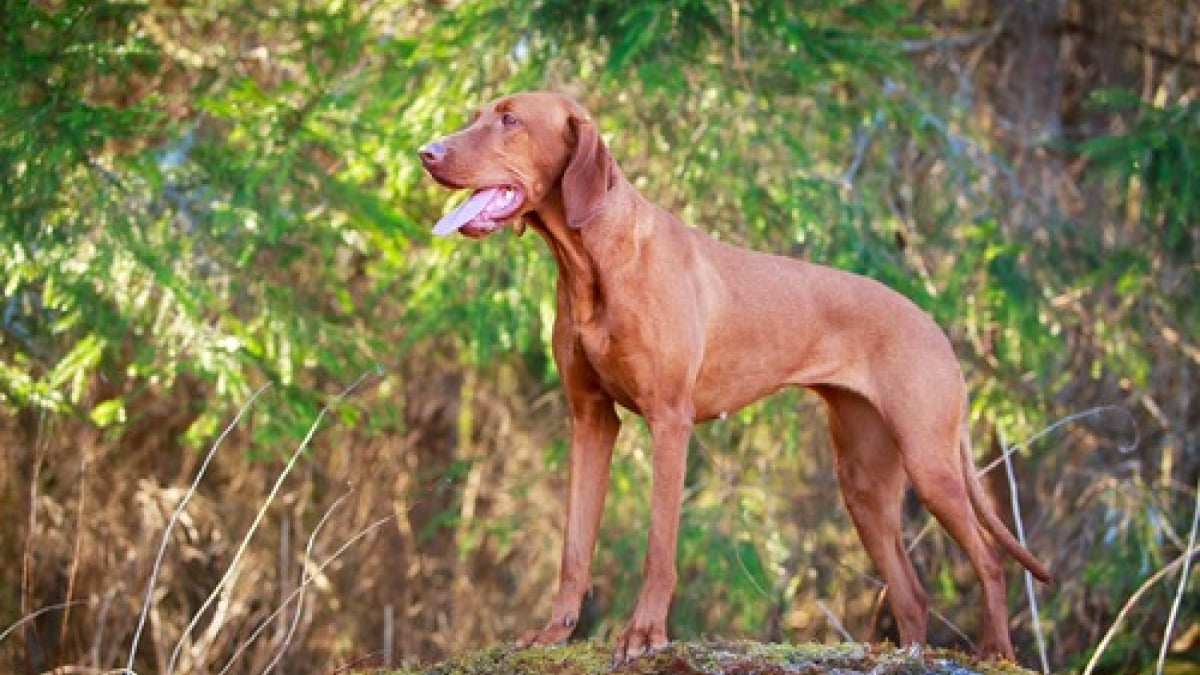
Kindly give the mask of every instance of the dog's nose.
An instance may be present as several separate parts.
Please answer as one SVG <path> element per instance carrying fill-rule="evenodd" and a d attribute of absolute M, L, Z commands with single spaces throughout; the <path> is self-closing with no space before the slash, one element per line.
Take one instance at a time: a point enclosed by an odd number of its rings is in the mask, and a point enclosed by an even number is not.
<path fill-rule="evenodd" d="M 444 160 L 447 153 L 446 145 L 442 141 L 438 140 L 426 144 L 419 149 L 418 153 L 422 161 L 427 164 L 439 163 Z"/>

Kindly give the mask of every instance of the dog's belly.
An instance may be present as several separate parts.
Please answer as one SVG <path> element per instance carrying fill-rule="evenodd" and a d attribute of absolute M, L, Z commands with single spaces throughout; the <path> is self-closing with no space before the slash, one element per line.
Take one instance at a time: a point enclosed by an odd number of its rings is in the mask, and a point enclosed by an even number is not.
<path fill-rule="evenodd" d="M 719 386 L 695 388 L 692 392 L 692 406 L 694 410 L 694 420 L 699 422 L 722 418 L 771 395 L 792 383 L 781 381 L 774 381 L 766 385 L 760 380 L 741 379 L 741 381 L 726 380 Z M 643 413 L 636 401 L 637 386 L 624 381 L 614 373 L 606 371 L 602 368 L 595 368 L 604 392 L 623 407 L 639 415 Z"/>
<path fill-rule="evenodd" d="M 721 344 L 682 334 L 643 331 L 646 312 L 619 313 L 611 311 L 587 324 L 574 328 L 572 339 L 576 341 L 603 391 L 622 407 L 642 415 L 649 402 L 669 404 L 682 402 L 680 396 L 684 394 L 697 422 L 723 417 L 772 394 L 786 386 L 826 384 L 835 381 L 833 367 L 817 354 L 811 353 L 808 345 L 791 337 L 787 327 L 768 330 L 762 322 L 748 322 L 741 327 L 746 330 L 727 335 Z M 678 319 L 663 323 L 674 328 L 686 324 L 685 320 Z M 784 335 L 771 338 L 775 332 Z"/>
<path fill-rule="evenodd" d="M 731 372 L 728 376 L 715 381 L 703 377 L 699 380 L 693 393 L 693 399 L 697 422 L 724 417 L 776 392 L 788 384 L 776 378 L 750 377 Z"/>
<path fill-rule="evenodd" d="M 602 388 L 614 401 L 634 413 L 644 414 L 639 400 L 673 400 L 677 391 L 666 391 L 672 377 L 657 368 L 660 364 L 654 362 L 653 350 L 633 347 L 625 341 L 614 342 L 610 336 L 586 332 L 580 336 L 584 351 Z M 753 353 L 747 353 L 734 365 L 711 369 L 702 367 L 697 380 L 683 386 L 689 390 L 695 421 L 703 421 L 723 417 L 774 393 L 783 387 L 794 383 L 781 376 L 785 372 L 763 363 L 754 365 Z"/>

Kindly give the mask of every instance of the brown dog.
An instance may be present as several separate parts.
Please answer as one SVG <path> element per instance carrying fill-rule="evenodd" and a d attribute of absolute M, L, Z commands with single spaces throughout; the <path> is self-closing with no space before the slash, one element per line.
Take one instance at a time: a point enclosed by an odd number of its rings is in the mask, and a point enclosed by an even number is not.
<path fill-rule="evenodd" d="M 931 319 L 908 299 L 871 279 L 830 268 L 734 247 L 688 227 L 640 194 L 618 169 L 588 114 L 569 98 L 553 93 L 521 93 L 483 105 L 465 129 L 419 149 L 428 174 L 448 188 L 473 190 L 472 196 L 438 223 L 434 233 L 484 237 L 511 220 L 529 225 L 546 240 L 558 266 L 557 315 L 553 330 L 553 353 L 563 381 L 572 424 L 567 511 L 559 584 L 548 624 L 522 637 L 523 645 L 557 643 L 570 637 L 590 581 L 590 566 L 608 483 L 611 452 L 620 425 L 614 407 L 617 403 L 645 417 L 653 440 L 652 508 L 643 583 L 632 618 L 618 637 L 614 659 L 622 661 L 667 644 L 666 617 L 676 581 L 675 556 L 688 440 L 693 424 L 729 413 L 789 385 L 813 389 L 827 404 L 842 493 L 864 546 L 887 584 L 889 601 L 904 644 L 925 642 L 928 601 L 910 562 L 902 536 L 902 500 L 907 476 L 924 504 L 968 554 L 982 587 L 982 654 L 1014 657 L 1007 622 L 1004 574 L 992 539 L 1042 581 L 1050 581 L 1049 571 L 1015 540 L 986 502 L 973 466 L 966 427 L 965 384 L 949 341 Z"/>

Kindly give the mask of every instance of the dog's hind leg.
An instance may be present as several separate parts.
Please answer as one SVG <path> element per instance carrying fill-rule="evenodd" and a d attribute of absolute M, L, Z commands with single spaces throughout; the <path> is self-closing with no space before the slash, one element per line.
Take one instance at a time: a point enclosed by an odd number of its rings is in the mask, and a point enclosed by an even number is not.
<path fill-rule="evenodd" d="M 903 539 L 902 518 L 903 497 L 907 482 L 903 463 L 894 438 L 878 412 L 864 397 L 847 390 L 827 387 L 817 390 L 828 405 L 831 436 L 836 450 L 837 469 L 841 492 L 864 547 L 887 585 L 887 597 L 897 625 L 901 642 L 905 644 L 923 644 L 926 637 L 928 599 L 914 570 Z"/>
<path fill-rule="evenodd" d="M 964 468 L 959 443 L 960 424 L 956 409 L 947 413 L 944 423 L 913 424 L 901 421 L 896 434 L 905 468 L 918 496 L 928 510 L 967 554 L 980 584 L 983 615 L 982 638 L 977 650 L 981 655 L 1015 658 L 1009 634 L 1005 576 L 998 551 L 993 547 L 971 503 L 964 470 L 973 471 L 973 467 Z"/>

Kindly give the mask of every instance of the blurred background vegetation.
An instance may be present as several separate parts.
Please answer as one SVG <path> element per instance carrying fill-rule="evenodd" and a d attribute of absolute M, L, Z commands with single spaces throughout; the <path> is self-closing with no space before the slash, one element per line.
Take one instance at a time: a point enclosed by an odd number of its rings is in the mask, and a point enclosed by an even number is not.
<path fill-rule="evenodd" d="M 1164 635 L 1194 520 L 1200 452 L 1200 4 L 1194 0 L 666 0 L 544 0 L 476 1 L 216 0 L 204 3 L 37 0 L 3 3 L 0 20 L 0 514 L 0 665 L 4 673 L 125 665 L 164 526 L 219 434 L 261 385 L 270 384 L 228 436 L 170 537 L 134 662 L 139 672 L 261 672 L 280 653 L 279 672 L 326 672 L 348 662 L 426 659 L 509 638 L 545 619 L 556 572 L 567 435 L 565 408 L 547 349 L 554 267 L 540 240 L 501 234 L 481 243 L 433 240 L 427 231 L 453 198 L 421 175 L 414 148 L 459 126 L 473 106 L 513 89 L 550 88 L 571 93 L 592 110 L 624 170 L 645 194 L 722 239 L 854 270 L 889 282 L 926 308 L 952 336 L 973 392 L 973 431 L 982 466 L 1024 440 L 1014 462 L 1030 548 L 1053 567 L 1060 585 L 1039 589 L 1036 618 L 1010 564 L 1012 631 L 1025 664 L 1038 663 L 1032 624 L 1040 621 L 1052 670 L 1080 671 L 1131 598 L 1097 663 L 1107 673 L 1151 669 L 1165 640 L 1170 661 L 1198 663 L 1200 589 L 1189 587 L 1169 640 Z M 797 392 L 752 407 L 697 432 L 690 458 L 673 634 L 802 641 L 895 636 L 876 579 L 839 502 L 819 404 Z M 596 569 L 599 637 L 618 629 L 635 600 L 647 513 L 649 441 L 632 418 L 621 436 Z M 967 562 L 914 503 L 907 524 L 936 612 L 930 642 L 967 648 L 979 615 Z M 326 415 L 237 564 L 234 553 L 277 477 L 327 405 Z M 316 566 L 373 523 L 390 515 L 322 571 Z M 997 470 L 988 483 L 1008 514 L 1009 488 Z M 305 581 L 305 602 L 268 617 Z M 229 569 L 236 575 L 204 612 L 203 602 Z"/>

